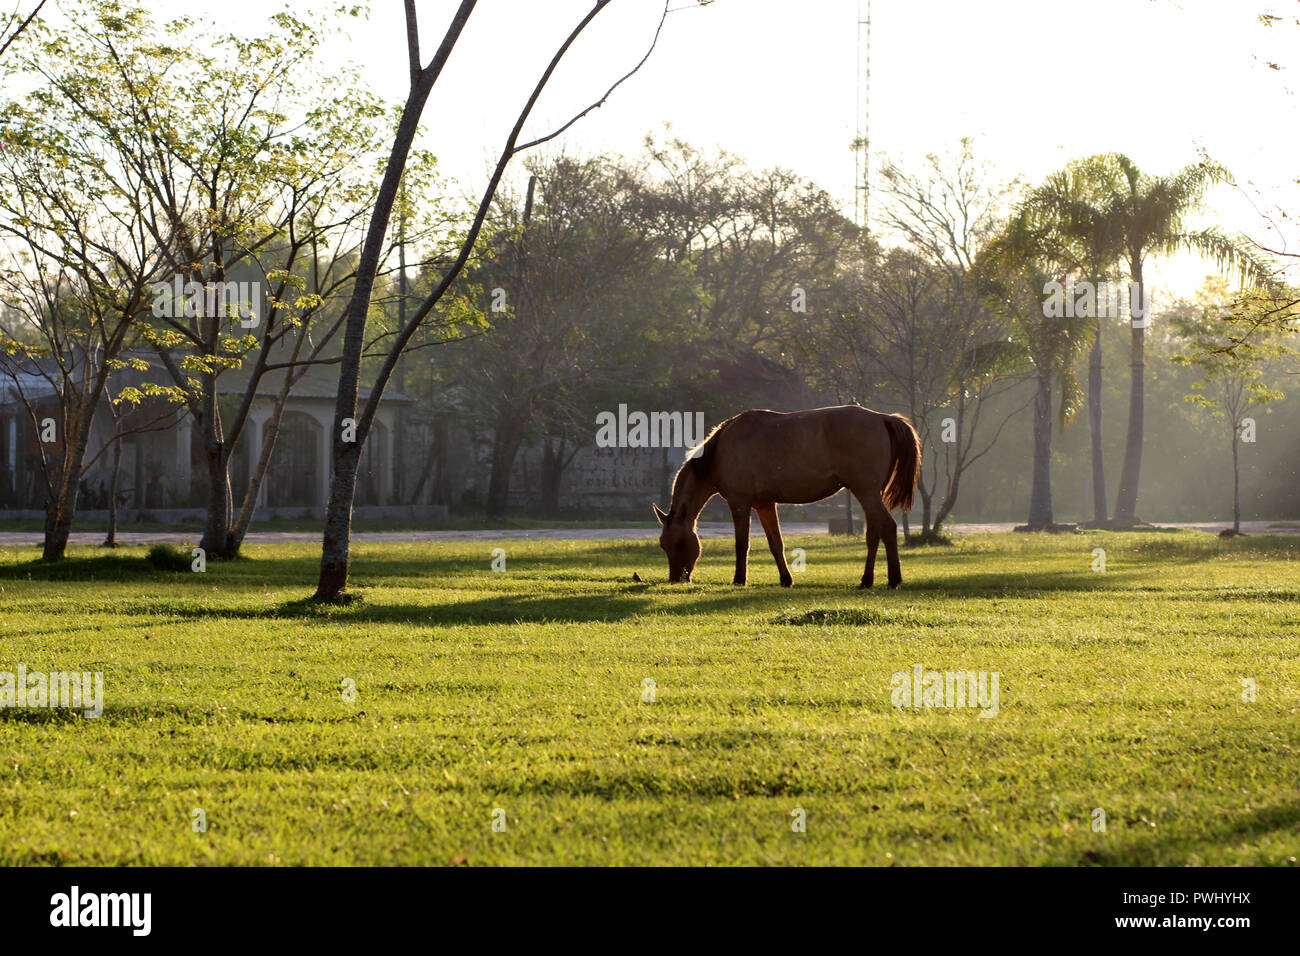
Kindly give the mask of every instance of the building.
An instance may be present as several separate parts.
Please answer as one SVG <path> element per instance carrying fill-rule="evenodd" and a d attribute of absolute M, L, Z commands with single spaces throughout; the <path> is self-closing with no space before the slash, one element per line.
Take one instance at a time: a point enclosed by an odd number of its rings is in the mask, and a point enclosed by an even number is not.
<path fill-rule="evenodd" d="M 441 394 L 436 410 L 390 388 L 386 393 L 362 457 L 355 504 L 358 517 L 437 518 L 457 509 L 479 511 L 485 503 L 492 463 L 493 431 L 476 424 L 464 396 Z M 592 409 L 590 432 L 573 437 L 568 461 L 550 503 L 544 493 L 545 456 L 541 442 L 526 443 L 515 459 L 510 482 L 509 511 L 631 518 L 648 517 L 651 501 L 666 502 L 686 449 L 671 447 L 596 447 L 596 410 Z M 154 397 L 138 406 L 121 406 L 122 449 L 116 490 L 122 519 L 188 520 L 203 515 L 208 492 L 203 440 L 188 410 Z M 322 517 L 329 490 L 337 364 L 321 364 L 304 370 L 287 397 L 271 463 L 260 489 L 255 519 Z M 46 493 L 42 478 L 39 422 L 46 416 L 61 421 L 54 368 L 38 365 L 17 374 L 0 370 L 0 517 L 42 518 Z M 713 360 L 707 370 L 716 385 L 715 403 L 729 414 L 754 406 L 793 410 L 813 403 L 797 376 L 769 360 L 748 353 L 725 361 Z M 229 468 L 235 510 L 242 504 L 286 370 L 275 370 L 262 377 Z M 108 404 L 101 402 L 92 431 L 77 505 L 82 517 L 106 514 L 113 482 L 115 421 Z M 223 423 L 232 423 L 248 382 L 247 368 L 236 368 L 218 377 Z M 126 386 L 169 381 L 157 356 L 140 352 L 149 369 L 117 372 L 109 382 L 114 395 Z M 707 415 L 706 431 L 726 415 Z"/>
<path fill-rule="evenodd" d="M 118 507 L 163 518 L 180 518 L 191 512 L 201 513 L 206 493 L 206 466 L 202 438 L 189 411 L 158 397 L 134 406 L 119 406 L 122 437 L 118 482 Z M 336 373 L 333 366 L 309 366 L 286 400 L 272 463 L 259 491 L 259 519 L 273 516 L 322 515 L 329 488 Z M 61 423 L 54 366 L 39 362 L 26 371 L 0 373 L 0 511 L 13 517 L 42 516 L 46 494 L 42 473 L 41 438 L 45 419 Z M 384 398 L 363 454 L 357 493 L 358 506 L 380 508 L 395 506 L 401 495 L 400 434 L 413 401 L 391 390 Z M 263 376 L 231 461 L 230 474 L 236 508 L 245 494 L 286 370 L 276 370 Z M 79 511 L 100 511 L 108 508 L 114 460 L 113 443 L 119 427 L 105 401 L 94 417 L 78 504 Z M 248 371 L 234 368 L 218 378 L 223 421 L 231 422 L 248 383 Z M 166 380 L 158 360 L 139 355 L 151 364 L 148 371 L 125 370 L 110 377 L 109 390 L 113 395 L 129 385 Z"/>

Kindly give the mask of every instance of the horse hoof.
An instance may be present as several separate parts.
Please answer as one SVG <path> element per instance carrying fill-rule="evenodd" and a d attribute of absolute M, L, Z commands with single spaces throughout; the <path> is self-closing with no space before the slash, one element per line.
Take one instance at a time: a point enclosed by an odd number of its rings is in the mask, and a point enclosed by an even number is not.
<path fill-rule="evenodd" d="M 901 585 L 901 580 L 897 581 L 890 581 L 888 586 L 891 590 L 896 589 Z"/>
<path fill-rule="evenodd" d="M 868 581 L 862 581 L 857 588 L 860 590 L 867 590 L 872 588 L 872 582 Z"/>
<path fill-rule="evenodd" d="M 785 578 L 780 581 L 781 587 L 788 588 L 792 587 L 793 582 L 791 578 Z"/>

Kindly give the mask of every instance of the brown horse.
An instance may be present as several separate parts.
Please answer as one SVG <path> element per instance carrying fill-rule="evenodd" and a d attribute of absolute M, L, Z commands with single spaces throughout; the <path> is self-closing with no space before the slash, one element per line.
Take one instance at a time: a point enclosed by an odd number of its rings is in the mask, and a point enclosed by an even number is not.
<path fill-rule="evenodd" d="M 792 586 L 777 515 L 778 503 L 809 503 L 824 499 L 846 487 L 859 499 L 866 517 L 867 559 L 860 587 L 872 587 L 875 558 L 881 538 L 885 543 L 890 588 L 902 583 L 895 522 L 889 511 L 896 508 L 910 510 L 921 463 L 921 445 L 913 425 L 901 415 L 886 415 L 856 405 L 827 407 L 787 413 L 751 409 L 722 422 L 688 458 L 676 475 L 669 512 L 653 509 L 663 528 L 659 541 L 669 560 L 670 582 L 689 581 L 702 551 L 696 522 L 706 503 L 717 493 L 727 502 L 734 520 L 736 552 L 735 585 L 746 585 L 751 511 L 757 512 L 779 572 L 781 586 Z"/>

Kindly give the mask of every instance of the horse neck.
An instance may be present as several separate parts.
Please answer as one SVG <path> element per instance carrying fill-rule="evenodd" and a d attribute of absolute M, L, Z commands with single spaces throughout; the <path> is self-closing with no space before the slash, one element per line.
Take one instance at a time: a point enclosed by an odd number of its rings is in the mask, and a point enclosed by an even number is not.
<path fill-rule="evenodd" d="M 674 484 L 671 508 L 675 520 L 681 520 L 693 527 L 704 506 L 716 491 L 711 481 L 698 473 L 697 467 L 688 467 L 683 468 Z"/>

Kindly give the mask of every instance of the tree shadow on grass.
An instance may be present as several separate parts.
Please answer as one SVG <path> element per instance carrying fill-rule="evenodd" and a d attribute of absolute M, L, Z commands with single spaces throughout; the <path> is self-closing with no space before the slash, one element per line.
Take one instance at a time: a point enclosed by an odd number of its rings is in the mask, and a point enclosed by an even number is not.
<path fill-rule="evenodd" d="M 1108 866 L 1168 865 L 1171 858 L 1186 860 L 1247 841 L 1256 840 L 1279 831 L 1292 835 L 1300 829 L 1300 800 L 1281 805 L 1267 807 L 1225 820 L 1201 831 L 1189 834 L 1175 826 L 1165 825 L 1160 837 L 1151 838 L 1145 835 L 1140 839 L 1129 840 L 1113 848 L 1091 848 L 1083 852 L 1060 853 L 1046 865 L 1085 865 Z"/>
<path fill-rule="evenodd" d="M 625 590 L 621 593 L 554 596 L 503 594 L 466 600 L 424 604 L 400 603 L 382 603 L 360 600 L 345 605 L 320 605 L 308 599 L 300 599 L 258 608 L 169 607 L 166 612 L 172 617 L 212 619 L 292 619 L 339 623 L 389 623 L 446 626 L 491 624 L 612 622 L 635 617 L 653 608 L 650 599 Z M 123 613 L 146 614 L 153 613 L 146 607 L 124 609 Z"/>
<path fill-rule="evenodd" d="M 70 724 L 85 719 L 83 715 L 87 707 L 72 708 L 56 707 L 0 707 L 0 725 L 10 724 L 23 725 L 59 725 Z"/>
<path fill-rule="evenodd" d="M 413 549 L 396 556 L 363 556 L 353 569 L 354 592 L 360 599 L 349 604 L 321 606 L 307 599 L 317 568 L 314 556 L 270 556 L 209 564 L 208 574 L 159 571 L 144 558 L 115 555 L 70 558 L 56 564 L 33 561 L 0 564 L 0 580 L 125 582 L 171 585 L 170 599 L 126 597 L 116 609 L 121 614 L 189 619 L 294 619 L 346 623 L 393 622 L 441 626 L 512 623 L 614 622 L 644 615 L 680 617 L 726 614 L 772 618 L 775 613 L 857 607 L 880 610 L 879 624 L 906 625 L 901 606 L 931 599 L 1035 599 L 1064 593 L 1113 592 L 1130 588 L 1146 574 L 1143 568 L 1115 569 L 1103 575 L 1084 570 L 1001 571 L 990 554 L 962 554 L 917 561 L 900 590 L 890 591 L 881 579 L 872 591 L 857 590 L 858 572 L 850 566 L 817 583 L 806 583 L 797 575 L 794 589 L 779 588 L 772 569 L 756 559 L 751 566 L 751 584 L 743 589 L 732 586 L 727 564 L 711 564 L 702 583 L 671 586 L 647 566 L 648 583 L 631 583 L 621 570 L 616 579 L 605 569 L 611 565 L 627 567 L 629 554 L 640 554 L 641 543 L 581 542 L 574 550 L 522 555 L 510 570 L 524 569 L 519 590 L 512 589 L 507 576 L 490 572 L 487 551 L 482 562 Z M 385 588 L 445 587 L 447 579 L 476 588 L 473 597 L 461 600 L 383 602 Z M 227 595 L 276 588 L 302 598 L 253 606 L 221 606 Z M 569 572 L 545 581 L 527 573 L 544 573 L 559 567 Z M 223 598 L 213 599 L 208 584 L 221 586 Z M 485 587 L 473 584 L 481 576 Z"/>
<path fill-rule="evenodd" d="M 110 725 L 117 722 L 142 724 L 154 719 L 178 721 L 189 723 L 207 723 L 216 711 L 211 708 L 196 708 L 191 704 L 169 703 L 117 704 L 111 702 L 114 690 L 111 672 L 105 681 L 102 713 L 97 717 L 84 717 L 85 712 L 90 709 L 93 701 L 89 696 L 84 697 L 80 706 L 48 706 L 0 707 L 0 724 L 52 725 L 77 724 L 84 720 Z"/>
<path fill-rule="evenodd" d="M 0 563 L 0 580 L 65 581 L 106 581 L 166 580 L 175 576 L 176 572 L 161 572 L 142 557 L 108 554 L 103 556 L 70 558 L 55 562 L 33 560 L 9 563 Z"/>
<path fill-rule="evenodd" d="M 603 582 L 584 582 L 586 590 L 576 593 L 519 593 L 508 591 L 462 599 L 387 602 L 372 598 L 364 587 L 356 591 L 353 602 L 336 605 L 319 605 L 306 597 L 253 607 L 190 604 L 183 599 L 162 606 L 150 601 L 125 602 L 117 609 L 120 614 L 209 621 L 225 619 L 300 620 L 345 624 L 390 623 L 444 626 L 529 623 L 550 624 L 624 621 L 641 616 L 696 617 L 731 615 L 761 619 L 765 623 L 817 624 L 816 614 L 826 612 L 826 625 L 941 626 L 947 619 L 925 613 L 924 601 L 929 597 L 982 599 L 1037 598 L 1064 592 L 1111 591 L 1120 575 L 1112 573 L 1104 584 L 1097 575 L 1049 573 L 1010 576 L 987 573 L 914 581 L 893 592 L 882 586 L 864 592 L 852 584 L 821 583 L 786 589 L 771 583 L 738 588 L 728 583 L 701 583 L 675 586 L 664 583 L 636 584 L 609 581 L 604 591 L 592 591 Z M 867 618 L 844 614 L 855 609 L 872 612 Z M 802 621 L 800 611 L 814 616 Z"/>
<path fill-rule="evenodd" d="M 491 547 L 505 546 L 509 558 L 521 542 L 485 542 L 482 559 L 465 559 L 463 552 L 448 554 L 414 548 L 394 557 L 388 544 L 361 543 L 353 548 L 353 581 L 364 586 L 368 580 L 436 581 L 451 576 L 490 575 Z M 144 556 L 114 554 L 69 557 L 51 563 L 42 560 L 0 561 L 0 581 L 176 582 L 189 579 L 192 573 L 187 555 L 184 569 L 170 570 L 157 567 Z M 241 584 L 307 588 L 319 571 L 319 552 L 292 556 L 268 556 L 254 545 L 232 561 L 207 555 L 208 575 Z M 616 564 L 634 564 L 642 557 L 643 541 L 578 541 L 573 551 L 555 550 L 520 555 L 512 561 L 512 567 L 526 566 L 529 570 L 571 570 L 574 577 L 584 577 L 589 569 Z M 443 542 L 430 542 L 431 550 L 441 547 Z M 651 566 L 647 552 L 643 569 Z M 193 581 L 208 580 L 195 575 Z"/>

